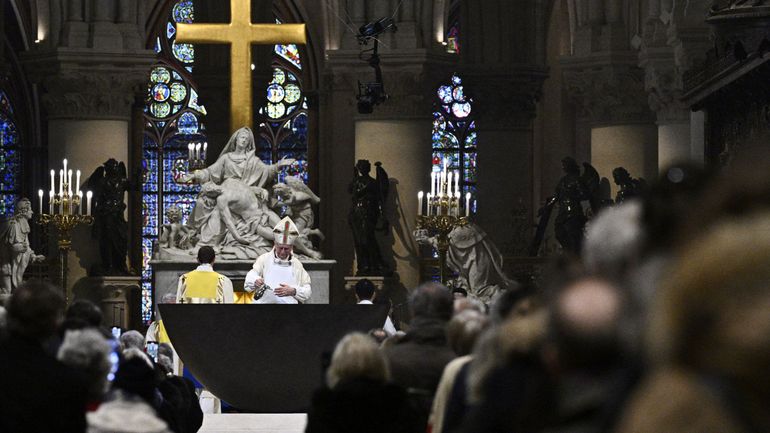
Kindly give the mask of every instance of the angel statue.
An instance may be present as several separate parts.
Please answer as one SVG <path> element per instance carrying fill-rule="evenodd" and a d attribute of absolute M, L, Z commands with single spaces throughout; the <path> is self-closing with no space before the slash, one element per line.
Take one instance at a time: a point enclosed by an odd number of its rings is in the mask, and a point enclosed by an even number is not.
<path fill-rule="evenodd" d="M 565 174 L 559 181 L 556 187 L 554 195 L 548 198 L 545 204 L 538 212 L 540 219 L 533 242 L 530 246 L 530 255 L 537 255 L 553 207 L 558 203 L 558 210 L 554 227 L 557 240 L 565 250 L 575 254 L 579 254 L 584 236 L 584 230 L 587 218 L 584 212 L 582 202 L 589 201 L 593 210 L 598 211 L 601 201 L 598 195 L 599 187 L 601 180 L 595 169 L 588 163 L 583 163 L 584 170 L 582 176 L 577 161 L 570 157 L 564 157 L 561 162 Z"/>
<path fill-rule="evenodd" d="M 315 236 L 321 240 L 325 238 L 321 230 L 311 227 L 314 223 L 314 214 L 312 206 L 320 204 L 320 199 L 299 177 L 287 176 L 284 181 L 273 186 L 274 200 L 273 208 L 285 216 L 289 216 L 295 223 L 300 233 L 300 237 L 295 241 L 294 248 L 303 254 L 303 250 L 311 252 L 310 256 L 314 258 L 321 258 L 320 253 L 315 250 L 309 236 Z"/>
<path fill-rule="evenodd" d="M 375 163 L 377 174 L 376 180 L 370 176 L 371 166 L 369 160 L 358 160 L 354 169 L 354 178 L 349 187 L 352 203 L 348 221 L 353 233 L 357 266 L 357 275 L 382 275 L 385 271 L 385 267 L 377 240 L 375 236 L 375 230 L 388 232 L 388 223 L 384 216 L 383 209 L 388 192 L 389 183 L 387 174 L 379 162 Z"/>
<path fill-rule="evenodd" d="M 126 262 L 128 243 L 127 237 L 128 229 L 124 214 L 126 207 L 124 196 L 130 185 L 127 177 L 125 164 L 111 158 L 95 170 L 86 182 L 86 188 L 94 191 L 94 220 L 92 235 L 99 242 L 99 251 L 102 262 L 91 269 L 91 275 L 128 275 L 129 273 Z"/>
<path fill-rule="evenodd" d="M 23 274 L 30 263 L 45 261 L 45 256 L 35 254 L 29 244 L 28 235 L 30 231 L 29 220 L 32 216 L 32 206 L 30 200 L 26 198 L 20 198 L 15 205 L 14 215 L 3 221 L 0 227 L 0 266 L 0 276 L 2 280 L 0 286 L 0 295 L 10 295 L 22 282 Z"/>
<path fill-rule="evenodd" d="M 195 235 L 195 231 L 192 227 L 182 223 L 183 215 L 182 209 L 178 206 L 172 205 L 166 208 L 165 213 L 168 223 L 164 224 L 161 229 L 161 234 L 159 240 L 160 244 L 166 248 L 189 249 L 196 243 Z"/>
<path fill-rule="evenodd" d="M 202 185 L 188 224 L 196 230 L 199 239 L 197 246 L 209 245 L 218 250 L 224 257 L 232 259 L 252 259 L 271 249 L 271 243 L 266 241 L 265 236 L 273 231 L 270 221 L 278 217 L 267 206 L 269 197 L 268 184 L 272 183 L 279 170 L 294 163 L 294 159 L 282 159 L 275 164 L 266 164 L 256 155 L 254 134 L 250 128 L 244 127 L 236 131 L 230 138 L 215 162 L 207 168 L 184 174 L 180 180 L 184 182 L 194 182 Z"/>

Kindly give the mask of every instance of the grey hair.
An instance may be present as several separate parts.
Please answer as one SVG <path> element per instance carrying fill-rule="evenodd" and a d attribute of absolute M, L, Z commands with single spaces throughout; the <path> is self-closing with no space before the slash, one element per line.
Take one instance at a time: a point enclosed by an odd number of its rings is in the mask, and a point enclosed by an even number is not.
<path fill-rule="evenodd" d="M 447 338 L 449 345 L 458 356 L 462 356 L 470 354 L 479 335 L 485 330 L 489 323 L 489 320 L 487 316 L 475 310 L 468 309 L 462 311 L 454 316 L 449 322 L 447 326 Z"/>
<path fill-rule="evenodd" d="M 145 342 L 144 336 L 136 330 L 129 330 L 122 334 L 119 338 L 122 350 L 125 350 L 129 348 L 134 348 L 143 349 Z"/>
<path fill-rule="evenodd" d="M 134 358 L 138 358 L 145 362 L 150 369 L 154 368 L 153 362 L 147 354 L 140 349 L 134 347 L 130 347 L 123 350 L 122 354 L 124 358 L 124 362 Z"/>
<path fill-rule="evenodd" d="M 383 354 L 379 349 L 376 343 L 371 337 L 359 332 L 348 334 L 340 340 L 333 353 L 330 365 L 326 373 L 327 383 L 330 388 L 334 388 L 337 384 L 346 379 L 365 378 L 385 382 L 391 378 L 387 362 Z"/>
<path fill-rule="evenodd" d="M 107 390 L 109 385 L 107 376 L 111 369 L 110 355 L 112 348 L 110 344 L 97 330 L 90 328 L 78 330 L 70 330 L 66 332 L 63 342 L 57 353 L 57 359 L 66 365 L 85 372 L 88 377 L 90 396 L 95 399 L 101 398 Z"/>
<path fill-rule="evenodd" d="M 619 205 L 602 210 L 588 225 L 586 229 L 586 236 L 583 248 L 583 257 L 585 265 L 589 272 L 614 277 L 621 276 L 628 266 L 638 257 L 644 235 L 644 231 L 641 223 L 642 211 L 642 203 L 637 200 L 631 200 Z"/>

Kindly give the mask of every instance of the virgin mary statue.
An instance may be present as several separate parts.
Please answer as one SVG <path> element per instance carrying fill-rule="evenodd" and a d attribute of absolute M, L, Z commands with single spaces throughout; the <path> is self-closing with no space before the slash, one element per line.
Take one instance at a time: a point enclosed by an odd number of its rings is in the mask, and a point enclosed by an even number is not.
<path fill-rule="evenodd" d="M 273 180 L 280 168 L 293 164 L 294 159 L 283 159 L 272 165 L 266 164 L 256 156 L 254 135 L 250 128 L 244 127 L 236 131 L 230 138 L 215 163 L 208 167 L 183 176 L 183 180 L 202 184 L 201 191 L 196 199 L 196 203 L 188 224 L 193 226 L 199 234 L 198 246 L 206 245 L 220 247 L 227 243 L 254 244 L 255 226 L 269 224 L 268 219 L 275 219 L 265 203 L 269 193 L 264 187 Z"/>

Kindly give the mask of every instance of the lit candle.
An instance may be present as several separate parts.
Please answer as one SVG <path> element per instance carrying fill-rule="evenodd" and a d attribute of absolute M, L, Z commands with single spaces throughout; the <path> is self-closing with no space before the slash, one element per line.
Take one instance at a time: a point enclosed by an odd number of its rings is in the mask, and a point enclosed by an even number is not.
<path fill-rule="evenodd" d="M 462 193 L 460 193 L 459 190 L 455 191 L 455 201 L 456 205 L 455 210 L 455 216 L 459 217 L 460 215 L 461 194 Z"/>
<path fill-rule="evenodd" d="M 55 170 L 52 169 L 50 172 L 51 178 L 51 191 L 55 190 Z"/>
<path fill-rule="evenodd" d="M 43 197 L 44 193 L 42 189 L 39 189 L 38 193 L 39 199 L 39 213 L 42 214 L 43 214 L 42 206 L 43 204 Z"/>
<path fill-rule="evenodd" d="M 431 177 L 431 192 L 429 196 L 435 194 L 435 172 L 432 172 L 430 173 Z"/>
<path fill-rule="evenodd" d="M 67 161 L 66 157 L 63 161 L 63 171 L 66 175 L 67 171 Z"/>
<path fill-rule="evenodd" d="M 86 195 L 87 199 L 87 215 L 91 215 L 91 207 L 92 191 L 87 191 Z"/>
<path fill-rule="evenodd" d="M 82 171 L 78 170 L 76 172 L 76 186 L 75 184 L 76 190 L 76 194 L 79 195 L 80 190 L 79 186 L 80 184 L 80 180 L 81 172 Z"/>
<path fill-rule="evenodd" d="M 433 196 L 432 194 L 428 194 L 427 197 L 427 216 L 431 216 L 432 210 L 432 200 Z"/>
<path fill-rule="evenodd" d="M 68 172 L 67 177 L 67 182 L 68 188 L 67 186 L 68 194 L 68 195 L 72 196 L 72 172 L 71 168 Z"/>
<path fill-rule="evenodd" d="M 193 143 L 189 143 L 188 146 L 188 160 L 192 161 L 193 159 L 194 145 Z"/>
<path fill-rule="evenodd" d="M 459 178 L 460 176 L 459 171 L 455 171 L 455 191 L 458 196 L 458 206 L 459 204 L 459 196 L 460 192 L 459 187 Z"/>
<path fill-rule="evenodd" d="M 83 191 L 81 190 L 80 189 L 77 193 L 77 194 L 79 198 L 78 204 L 79 212 L 82 216 L 84 214 L 83 209 L 84 209 L 83 202 Z"/>
<path fill-rule="evenodd" d="M 60 185 L 59 190 L 59 195 L 62 196 L 63 194 L 64 175 L 64 171 L 60 169 L 59 174 L 59 181 Z"/>
<path fill-rule="evenodd" d="M 423 195 L 423 191 L 419 191 L 418 194 L 418 211 L 417 215 L 422 215 L 422 211 Z M 41 192 L 42 194 L 42 189 Z"/>
<path fill-rule="evenodd" d="M 447 182 L 448 195 L 450 199 L 452 198 L 454 194 L 452 188 L 452 184 L 453 174 L 451 171 L 448 173 Z"/>
<path fill-rule="evenodd" d="M 445 170 L 441 172 L 439 188 L 439 197 L 443 197 L 445 193 L 446 181 L 446 170 Z"/>
<path fill-rule="evenodd" d="M 54 213 L 54 195 L 55 193 L 53 189 L 52 188 L 49 192 L 49 214 L 53 215 Z"/>
<path fill-rule="evenodd" d="M 470 203 L 471 193 L 469 192 L 467 192 L 465 196 L 465 216 L 468 217 L 470 212 Z"/>
<path fill-rule="evenodd" d="M 196 160 L 200 160 L 200 155 L 201 145 L 202 144 L 198 143 L 195 146 L 195 158 Z"/>
<path fill-rule="evenodd" d="M 203 145 L 202 150 L 203 148 L 203 153 L 201 159 L 205 161 L 207 149 L 207 142 L 204 142 Z"/>

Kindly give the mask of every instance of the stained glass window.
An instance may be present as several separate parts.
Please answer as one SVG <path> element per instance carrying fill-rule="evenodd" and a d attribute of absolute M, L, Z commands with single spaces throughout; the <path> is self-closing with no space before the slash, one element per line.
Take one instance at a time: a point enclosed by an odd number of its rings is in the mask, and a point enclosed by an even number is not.
<path fill-rule="evenodd" d="M 282 158 L 292 158 L 296 160 L 291 166 L 282 168 L 277 180 L 282 182 L 286 176 L 298 176 L 308 183 L 308 108 L 306 99 L 302 91 L 301 74 L 302 68 L 298 46 L 291 44 L 287 45 L 275 45 L 274 51 L 272 80 L 267 84 L 265 106 L 259 110 L 259 138 L 258 155 L 265 163 L 274 163 Z"/>
<path fill-rule="evenodd" d="M 18 197 L 18 186 L 17 181 L 21 175 L 21 167 L 19 137 L 15 121 L 13 108 L 10 100 L 4 91 L 0 90 L 0 215 L 10 215 L 13 211 L 14 204 Z"/>
<path fill-rule="evenodd" d="M 433 152 L 432 157 L 433 171 L 441 171 L 445 162 L 448 169 L 460 174 L 460 186 L 463 196 L 467 193 L 471 192 L 471 212 L 475 214 L 477 205 L 477 138 L 476 127 L 472 105 L 473 101 L 466 93 L 461 78 L 455 73 L 449 83 L 440 86 L 437 91 L 436 109 L 433 114 L 432 146 Z"/>
<path fill-rule="evenodd" d="M 176 205 L 182 209 L 184 221 L 188 218 L 199 189 L 197 185 L 182 184 L 175 181 L 181 174 L 188 171 L 187 146 L 189 142 L 205 142 L 205 127 L 202 120 L 206 113 L 205 108 L 198 104 L 198 95 L 192 75 L 194 60 L 194 45 L 176 43 L 176 23 L 191 23 L 194 19 L 193 0 L 178 0 L 170 10 L 168 20 L 160 35 L 156 39 L 155 48 L 160 60 L 150 69 L 145 110 L 145 129 L 142 165 L 143 180 L 142 193 L 142 269 L 141 274 L 143 319 L 148 323 L 152 315 L 152 270 L 149 263 L 153 252 L 153 244 L 159 238 L 161 226 L 168 222 L 164 212 L 169 206 Z"/>

